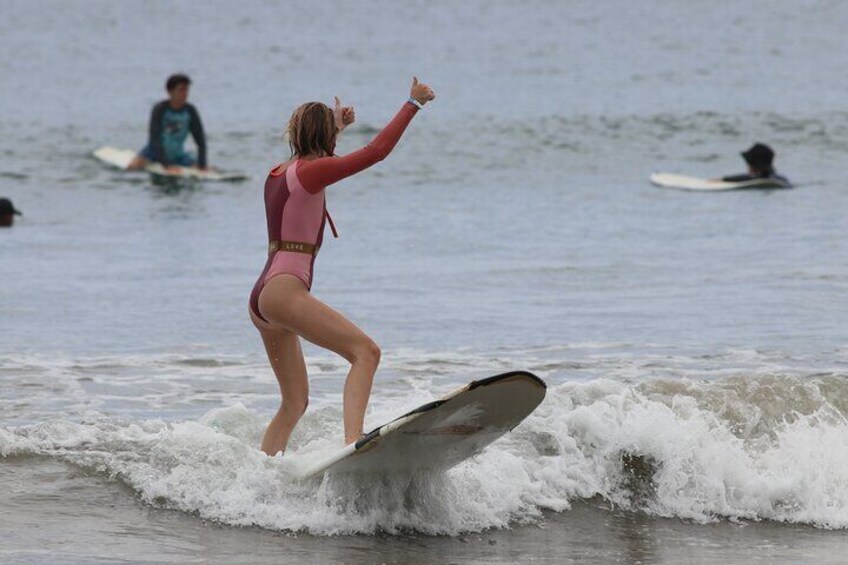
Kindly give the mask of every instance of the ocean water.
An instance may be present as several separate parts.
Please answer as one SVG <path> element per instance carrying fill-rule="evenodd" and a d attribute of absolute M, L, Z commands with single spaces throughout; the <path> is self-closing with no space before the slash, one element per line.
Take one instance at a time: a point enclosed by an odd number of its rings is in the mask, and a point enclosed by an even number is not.
<path fill-rule="evenodd" d="M 848 6 L 840 2 L 480 2 L 457 3 L 367 1 L 304 6 L 281 2 L 5 2 L 0 23 L 0 192 L 25 213 L 0 238 L 0 561 L 13 563 L 386 562 L 842 563 L 848 539 L 848 192 L 843 171 L 848 145 L 844 32 Z M 359 323 L 384 349 L 365 427 L 375 426 L 473 379 L 517 368 L 533 371 L 549 384 L 547 399 L 531 417 L 480 455 L 446 473 L 400 478 L 299 480 L 297 470 L 341 443 L 341 390 L 347 363 L 323 350 L 305 346 L 312 398 L 285 458 L 266 458 L 256 446 L 279 401 L 276 383 L 246 311 L 247 296 L 266 258 L 262 184 L 269 168 L 289 155 L 281 134 L 290 111 L 302 101 L 339 96 L 357 109 L 357 122 L 339 140 L 342 154 L 366 143 L 405 101 L 412 74 L 433 86 L 439 97 L 418 116 L 387 161 L 328 190 L 328 204 L 342 237 L 327 241 L 316 264 L 315 294 Z M 100 145 L 141 148 L 151 105 L 162 98 L 164 78 L 177 70 L 193 76 L 192 98 L 205 122 L 212 165 L 249 172 L 251 181 L 233 184 L 156 184 L 145 174 L 108 171 L 89 156 Z M 710 177 L 744 170 L 739 152 L 757 140 L 775 147 L 777 168 L 797 185 L 790 190 L 697 194 L 657 189 L 646 180 L 656 170 Z"/>

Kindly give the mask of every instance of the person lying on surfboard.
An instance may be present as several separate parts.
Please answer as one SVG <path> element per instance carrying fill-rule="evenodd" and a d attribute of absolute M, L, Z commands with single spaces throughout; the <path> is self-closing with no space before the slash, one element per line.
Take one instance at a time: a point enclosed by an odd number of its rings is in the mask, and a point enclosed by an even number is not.
<path fill-rule="evenodd" d="M 344 387 L 343 414 L 345 444 L 351 444 L 362 436 L 365 411 L 381 353 L 377 344 L 347 318 L 312 295 L 313 265 L 322 243 L 325 225 L 328 221 L 335 237 L 336 231 L 325 204 L 325 188 L 370 167 L 388 156 L 413 118 L 435 95 L 430 87 L 413 78 L 410 95 L 395 116 L 369 144 L 345 156 L 335 156 L 336 135 L 355 121 L 354 107 L 342 106 L 337 97 L 333 109 L 320 102 L 308 102 L 298 107 L 291 116 L 286 129 L 291 155 L 288 160 L 272 168 L 265 182 L 264 193 L 269 244 L 267 261 L 249 297 L 249 314 L 262 338 L 271 367 L 278 381 L 282 397 L 280 407 L 268 426 L 262 440 L 261 450 L 272 456 L 284 451 L 292 431 L 308 405 L 308 381 L 300 337 L 338 354 L 351 363 Z"/>
<path fill-rule="evenodd" d="M 207 171 L 206 143 L 204 131 L 199 114 L 195 107 L 187 102 L 191 80 L 186 74 L 176 74 L 169 77 L 165 83 L 169 98 L 158 103 L 152 109 L 149 127 L 149 138 L 147 144 L 128 166 L 127 170 L 136 170 L 143 169 L 151 162 L 161 163 L 168 172 L 179 172 L 180 167 L 196 167 Z M 196 160 L 192 154 L 185 151 L 184 144 L 190 131 L 197 145 L 198 153 Z"/>
<path fill-rule="evenodd" d="M 789 180 L 782 176 L 777 174 L 773 166 L 774 154 L 773 150 L 767 145 L 760 143 L 756 143 L 747 150 L 741 153 L 741 154 L 748 166 L 748 173 L 722 177 L 720 180 L 728 182 L 743 182 L 758 179 L 774 179 L 786 184 L 786 186 L 790 186 Z"/>

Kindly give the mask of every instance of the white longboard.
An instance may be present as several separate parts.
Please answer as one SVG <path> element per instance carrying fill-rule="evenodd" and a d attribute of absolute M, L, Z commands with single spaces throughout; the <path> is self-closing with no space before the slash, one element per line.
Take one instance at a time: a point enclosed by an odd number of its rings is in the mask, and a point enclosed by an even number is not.
<path fill-rule="evenodd" d="M 755 179 L 739 182 L 731 182 L 719 180 L 706 179 L 669 173 L 655 173 L 650 176 L 650 181 L 655 185 L 660 187 L 696 191 L 723 191 L 745 189 L 764 189 L 789 188 L 788 184 L 778 179 L 768 178 Z"/>
<path fill-rule="evenodd" d="M 308 477 L 329 473 L 412 473 L 429 470 L 450 468 L 480 452 L 488 445 L 511 430 L 536 409 L 546 395 L 546 384 L 530 372 L 516 371 L 472 382 L 436 401 L 424 405 L 370 432 L 361 439 L 309 468 L 303 473 Z"/>
<path fill-rule="evenodd" d="M 249 179 L 248 175 L 238 172 L 231 172 L 212 170 L 205 171 L 194 167 L 180 167 L 178 171 L 168 171 L 160 163 L 151 163 L 144 169 L 150 174 L 161 177 L 194 179 L 206 181 L 239 181 Z M 106 165 L 125 171 L 137 154 L 136 151 L 105 146 L 93 151 L 93 156 Z"/>

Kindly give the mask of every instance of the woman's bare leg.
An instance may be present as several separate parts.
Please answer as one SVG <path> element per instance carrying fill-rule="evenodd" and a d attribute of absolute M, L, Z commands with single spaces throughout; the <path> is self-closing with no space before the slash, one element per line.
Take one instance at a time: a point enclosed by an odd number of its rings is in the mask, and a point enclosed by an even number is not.
<path fill-rule="evenodd" d="M 319 346 L 339 354 L 352 364 L 344 386 L 344 420 L 345 442 L 350 443 L 360 438 L 363 432 L 363 423 L 375 372 L 379 363 L 381 351 L 375 342 L 345 317 L 311 295 L 300 280 L 291 275 L 279 275 L 267 283 L 259 298 L 259 308 L 265 318 L 274 324 L 278 324 Z"/>
<path fill-rule="evenodd" d="M 266 454 L 272 456 L 285 451 L 291 432 L 305 411 L 308 404 L 308 381 L 303 355 L 297 335 L 280 327 L 275 327 L 258 319 L 251 311 L 251 316 L 262 337 L 271 366 L 278 381 L 282 398 L 280 406 L 276 414 L 269 424 L 263 437 L 261 448 Z"/>

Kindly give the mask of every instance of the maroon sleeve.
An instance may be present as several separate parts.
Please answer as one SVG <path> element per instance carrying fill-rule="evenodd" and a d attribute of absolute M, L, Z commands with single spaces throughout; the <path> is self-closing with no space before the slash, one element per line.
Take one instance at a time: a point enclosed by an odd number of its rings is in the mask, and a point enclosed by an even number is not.
<path fill-rule="evenodd" d="M 361 171 L 386 158 L 398 142 L 401 136 L 418 110 L 413 104 L 405 102 L 403 106 L 385 128 L 366 146 L 343 157 L 324 157 L 309 161 L 302 161 L 299 165 L 297 171 L 298 178 L 305 189 L 311 193 L 316 193 L 325 187 Z"/>

